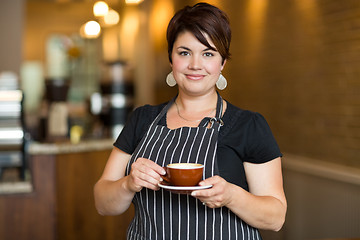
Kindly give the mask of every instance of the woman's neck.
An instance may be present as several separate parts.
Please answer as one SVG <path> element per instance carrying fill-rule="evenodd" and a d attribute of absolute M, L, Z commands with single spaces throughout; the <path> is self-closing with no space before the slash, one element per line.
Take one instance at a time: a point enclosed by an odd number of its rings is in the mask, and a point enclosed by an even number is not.
<path fill-rule="evenodd" d="M 198 97 L 188 96 L 179 94 L 174 103 L 170 108 L 167 113 L 167 128 L 174 129 L 185 126 L 192 127 L 197 127 L 201 120 L 206 117 L 214 117 L 216 113 L 217 99 L 217 94 L 216 91 L 214 95 L 210 95 Z M 226 103 L 223 99 L 223 114 L 226 108 Z"/>
<path fill-rule="evenodd" d="M 216 92 L 215 91 L 213 92 L 205 95 L 199 96 L 191 96 L 181 93 L 180 92 L 178 96 L 176 99 L 176 103 L 179 110 L 182 113 L 191 115 L 192 114 L 196 115 L 199 114 L 206 113 L 213 109 L 216 109 L 217 99 L 218 97 Z"/>

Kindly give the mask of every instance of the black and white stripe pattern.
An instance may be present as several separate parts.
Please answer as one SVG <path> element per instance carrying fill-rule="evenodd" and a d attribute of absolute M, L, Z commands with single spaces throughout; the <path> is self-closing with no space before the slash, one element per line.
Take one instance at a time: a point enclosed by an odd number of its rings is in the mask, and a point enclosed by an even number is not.
<path fill-rule="evenodd" d="M 145 188 L 136 194 L 133 200 L 135 207 L 135 217 L 128 230 L 128 239 L 170 239 L 199 240 L 206 239 L 215 240 L 222 239 L 226 240 L 231 239 L 261 239 L 258 230 L 248 225 L 239 218 L 226 207 L 212 209 L 205 206 L 195 198 L 189 195 L 175 194 L 163 189 L 157 191 L 153 191 Z M 151 125 L 132 156 L 127 167 L 126 174 L 130 173 L 131 164 L 140 157 L 144 157 L 152 160 L 161 166 L 165 166 L 170 163 L 181 162 L 201 163 L 205 165 L 204 175 L 204 179 L 218 174 L 216 158 L 217 140 L 219 129 L 221 127 L 219 119 L 215 118 L 210 128 L 207 128 L 209 121 L 202 121 L 199 127 L 195 128 L 185 127 L 173 130 L 156 124 L 165 113 L 172 103 L 172 100 L 163 110 Z M 217 112 L 217 116 L 221 116 L 222 99 L 219 97 Z"/>

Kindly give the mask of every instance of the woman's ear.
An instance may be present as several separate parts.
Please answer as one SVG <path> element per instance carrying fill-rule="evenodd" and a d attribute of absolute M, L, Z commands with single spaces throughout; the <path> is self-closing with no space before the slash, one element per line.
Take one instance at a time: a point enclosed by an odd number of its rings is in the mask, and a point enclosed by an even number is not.
<path fill-rule="evenodd" d="M 226 59 L 225 59 L 222 64 L 221 68 L 221 72 L 222 71 L 227 61 Z"/>

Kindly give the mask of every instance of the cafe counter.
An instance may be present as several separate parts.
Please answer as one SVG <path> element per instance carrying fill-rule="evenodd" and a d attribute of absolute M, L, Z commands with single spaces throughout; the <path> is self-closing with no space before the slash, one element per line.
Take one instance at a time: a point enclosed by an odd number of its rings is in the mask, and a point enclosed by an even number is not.
<path fill-rule="evenodd" d="M 81 141 L 77 144 L 73 144 L 69 142 L 55 143 L 33 143 L 29 145 L 29 150 L 28 150 L 30 155 L 47 155 L 64 154 L 71 153 L 90 152 L 95 151 L 110 150 L 112 149 L 112 145 L 114 141 L 113 139 L 97 139 L 93 140 L 89 140 Z"/>
<path fill-rule="evenodd" d="M 113 139 L 84 140 L 75 145 L 69 142 L 55 143 L 31 143 L 28 147 L 30 176 L 29 181 L 14 183 L 0 183 L 0 239 L 35 239 L 39 240 L 72 239 L 102 239 L 107 240 L 126 239 L 126 230 L 134 214 L 132 206 L 127 212 L 119 216 L 100 216 L 94 207 L 93 186 L 100 177 L 112 148 Z"/>

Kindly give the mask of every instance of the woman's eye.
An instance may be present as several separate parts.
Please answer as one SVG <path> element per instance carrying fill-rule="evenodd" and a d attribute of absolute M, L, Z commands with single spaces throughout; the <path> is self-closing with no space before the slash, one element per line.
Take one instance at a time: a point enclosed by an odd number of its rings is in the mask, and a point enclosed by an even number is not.
<path fill-rule="evenodd" d="M 205 51 L 204 56 L 209 57 L 214 56 L 214 54 L 210 52 L 206 52 Z"/>
<path fill-rule="evenodd" d="M 183 51 L 179 53 L 179 55 L 184 56 L 188 56 L 189 54 L 189 52 L 185 51 Z"/>

